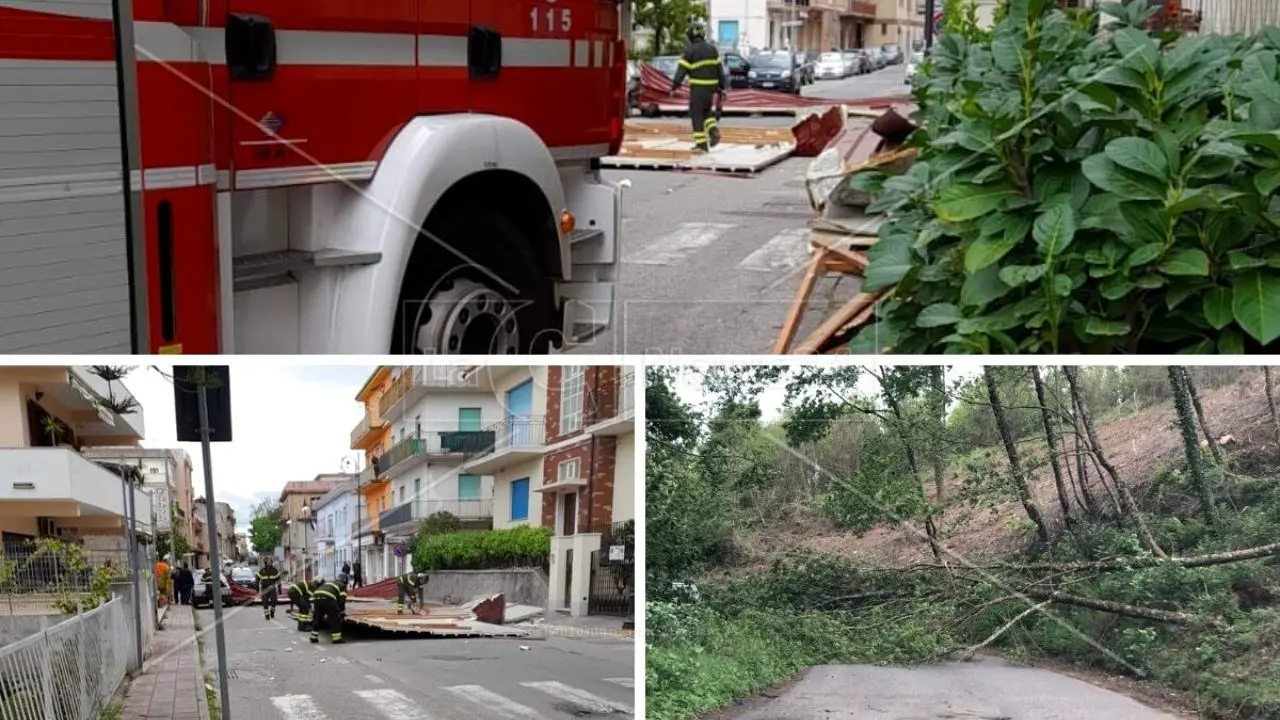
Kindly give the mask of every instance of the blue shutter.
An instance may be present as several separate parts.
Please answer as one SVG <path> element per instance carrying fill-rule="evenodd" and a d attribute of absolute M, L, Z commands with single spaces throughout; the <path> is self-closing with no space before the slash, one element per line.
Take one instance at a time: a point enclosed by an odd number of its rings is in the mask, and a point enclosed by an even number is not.
<path fill-rule="evenodd" d="M 513 481 L 511 485 L 510 521 L 520 521 L 528 519 L 530 494 L 529 483 L 529 478 L 526 477 Z"/>

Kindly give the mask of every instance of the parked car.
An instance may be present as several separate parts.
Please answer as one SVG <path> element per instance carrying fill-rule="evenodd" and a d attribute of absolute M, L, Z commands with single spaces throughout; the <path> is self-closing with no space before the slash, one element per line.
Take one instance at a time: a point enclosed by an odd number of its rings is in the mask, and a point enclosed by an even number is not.
<path fill-rule="evenodd" d="M 763 53 L 752 58 L 752 68 L 748 73 L 749 86 L 754 89 L 776 90 L 799 94 L 804 83 L 802 67 L 798 64 L 795 57 L 785 52 Z"/>
<path fill-rule="evenodd" d="M 864 62 L 861 55 L 855 50 L 843 50 L 841 54 L 845 62 L 848 75 L 860 75 L 866 72 Z"/>
<path fill-rule="evenodd" d="M 920 66 L 924 61 L 924 54 L 921 52 L 916 52 L 911 54 L 906 63 L 905 70 L 905 83 L 910 84 L 913 77 L 918 71 Z"/>
<path fill-rule="evenodd" d="M 865 72 L 870 73 L 877 71 L 883 67 L 883 59 L 879 52 L 873 49 L 867 48 L 862 48 L 858 50 L 864 64 Z"/>
<path fill-rule="evenodd" d="M 902 49 L 899 45 L 890 43 L 881 46 L 881 52 L 885 57 L 887 65 L 892 65 L 901 64 L 904 60 L 904 54 Z"/>
<path fill-rule="evenodd" d="M 241 586 L 255 590 L 259 590 L 259 582 L 255 571 L 248 567 L 234 567 L 231 571 L 231 580 Z"/>
<path fill-rule="evenodd" d="M 729 88 L 744 88 L 749 87 L 749 81 L 748 74 L 751 68 L 750 62 L 739 53 L 730 51 L 721 54 L 729 77 Z"/>
<path fill-rule="evenodd" d="M 642 82 L 641 81 L 641 72 L 639 64 L 635 61 L 628 61 L 627 68 L 627 96 L 626 94 L 628 114 L 629 115 L 639 107 L 640 94 Z"/>
<path fill-rule="evenodd" d="M 674 78 L 678 66 L 679 56 L 658 56 L 649 60 L 649 65 L 661 72 L 669 78 Z"/>
<path fill-rule="evenodd" d="M 212 581 L 212 575 L 210 570 L 206 569 L 202 572 L 195 573 L 192 596 L 192 603 L 194 607 L 213 606 L 213 597 L 211 589 Z M 221 587 L 222 601 L 224 607 L 230 605 L 232 597 L 229 585 L 224 577 L 219 574 L 218 579 Z"/>
<path fill-rule="evenodd" d="M 837 52 L 828 52 L 819 55 L 816 65 L 816 75 L 817 79 L 842 79 L 849 76 L 848 67 L 843 56 Z"/>

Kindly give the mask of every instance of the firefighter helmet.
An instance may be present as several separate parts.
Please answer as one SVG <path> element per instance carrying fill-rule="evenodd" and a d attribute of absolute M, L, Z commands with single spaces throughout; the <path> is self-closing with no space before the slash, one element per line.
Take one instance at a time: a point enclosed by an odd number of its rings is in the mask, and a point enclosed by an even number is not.
<path fill-rule="evenodd" d="M 687 36 L 690 41 L 696 41 L 706 39 L 706 30 L 705 25 L 700 21 L 696 20 L 691 23 L 687 32 Z"/>

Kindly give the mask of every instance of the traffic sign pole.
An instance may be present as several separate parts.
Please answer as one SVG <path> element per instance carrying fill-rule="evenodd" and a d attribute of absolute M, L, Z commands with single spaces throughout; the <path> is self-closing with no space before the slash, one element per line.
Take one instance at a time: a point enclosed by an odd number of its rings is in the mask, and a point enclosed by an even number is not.
<path fill-rule="evenodd" d="M 928 18 L 931 25 L 926 31 L 925 36 L 925 48 L 926 52 L 932 47 L 935 34 L 937 34 L 941 23 L 941 13 L 936 12 L 936 7 L 935 0 L 924 0 L 925 4 L 925 17 Z"/>

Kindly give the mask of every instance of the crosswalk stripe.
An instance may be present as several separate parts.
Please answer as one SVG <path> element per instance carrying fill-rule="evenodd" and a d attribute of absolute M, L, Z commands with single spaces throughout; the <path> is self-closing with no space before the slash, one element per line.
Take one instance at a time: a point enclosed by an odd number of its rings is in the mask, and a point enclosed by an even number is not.
<path fill-rule="evenodd" d="M 392 689 L 356 690 L 356 695 L 370 704 L 387 720 L 430 720 L 429 716 L 416 704 L 402 694 Z"/>
<path fill-rule="evenodd" d="M 556 681 L 543 681 L 541 682 L 522 682 L 522 686 L 537 690 L 561 699 L 581 705 L 595 713 L 621 712 L 627 714 L 633 714 L 633 710 L 630 705 L 613 701 L 564 684 Z"/>
<path fill-rule="evenodd" d="M 270 698 L 272 704 L 279 710 L 286 720 L 327 720 L 327 716 L 309 695 L 289 695 Z"/>
<path fill-rule="evenodd" d="M 666 265 L 672 264 L 692 253 L 714 242 L 734 227 L 734 225 L 719 223 L 683 223 L 679 228 L 631 254 L 624 262 L 633 264 Z"/>
<path fill-rule="evenodd" d="M 383 684 L 384 681 L 379 677 L 375 675 L 365 675 L 366 679 L 375 684 Z"/>
<path fill-rule="evenodd" d="M 516 720 L 521 718 L 538 719 L 542 717 L 538 712 L 479 685 L 461 685 L 448 687 L 444 689 L 464 699 L 496 712 L 504 717 Z"/>
<path fill-rule="evenodd" d="M 634 688 L 634 678 L 630 677 L 624 677 L 620 678 L 604 678 L 605 681 L 623 686 L 629 688 Z"/>
<path fill-rule="evenodd" d="M 810 255 L 809 242 L 810 232 L 806 227 L 784 231 L 776 235 L 745 258 L 739 265 L 742 269 L 760 272 L 772 272 L 794 268 L 804 262 Z"/>

